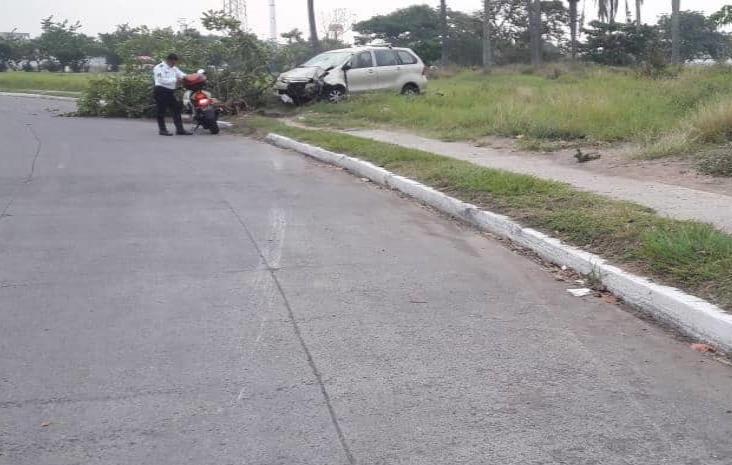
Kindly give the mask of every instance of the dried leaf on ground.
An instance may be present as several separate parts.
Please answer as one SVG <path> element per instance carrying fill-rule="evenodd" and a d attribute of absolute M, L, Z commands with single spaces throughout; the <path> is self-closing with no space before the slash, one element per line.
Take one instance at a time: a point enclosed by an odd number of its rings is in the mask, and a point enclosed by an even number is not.
<path fill-rule="evenodd" d="M 713 347 L 707 344 L 699 343 L 694 343 L 696 344 L 691 344 L 690 348 L 698 352 L 705 353 L 715 353 L 716 349 Z"/>

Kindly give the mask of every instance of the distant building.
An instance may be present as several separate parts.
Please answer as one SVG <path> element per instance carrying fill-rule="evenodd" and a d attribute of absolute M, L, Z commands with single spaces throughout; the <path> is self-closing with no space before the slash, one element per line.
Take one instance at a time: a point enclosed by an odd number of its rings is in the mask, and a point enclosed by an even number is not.
<path fill-rule="evenodd" d="M 31 36 L 31 33 L 25 33 L 12 31 L 10 32 L 0 32 L 0 39 L 11 40 L 30 40 Z"/>

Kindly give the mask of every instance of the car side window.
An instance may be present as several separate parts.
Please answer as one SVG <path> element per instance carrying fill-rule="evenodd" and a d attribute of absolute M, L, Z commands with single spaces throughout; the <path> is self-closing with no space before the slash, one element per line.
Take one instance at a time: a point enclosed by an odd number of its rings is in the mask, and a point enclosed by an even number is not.
<path fill-rule="evenodd" d="M 398 51 L 397 52 L 398 56 L 402 64 L 406 65 L 417 64 L 418 62 L 416 58 L 410 53 L 406 51 L 400 51 L 402 50 Z"/>
<path fill-rule="evenodd" d="M 370 68 L 374 66 L 372 57 L 371 52 L 367 51 L 366 52 L 362 52 L 355 56 L 353 60 L 353 69 L 366 68 Z"/>
<path fill-rule="evenodd" d="M 377 66 L 397 66 L 400 64 L 396 53 L 392 50 L 377 50 L 374 52 L 376 57 Z"/>

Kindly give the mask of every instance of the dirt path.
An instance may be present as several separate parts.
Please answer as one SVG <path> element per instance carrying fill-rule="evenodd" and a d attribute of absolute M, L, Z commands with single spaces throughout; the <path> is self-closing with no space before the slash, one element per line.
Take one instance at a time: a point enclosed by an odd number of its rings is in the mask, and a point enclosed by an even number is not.
<path fill-rule="evenodd" d="M 610 157 L 599 163 L 578 165 L 570 161 L 567 155 L 546 155 L 518 154 L 507 148 L 477 147 L 468 142 L 443 142 L 407 133 L 374 129 L 349 130 L 348 134 L 422 150 L 471 162 L 482 166 L 510 171 L 568 183 L 580 189 L 609 196 L 616 199 L 630 201 L 650 207 L 662 214 L 673 218 L 695 220 L 713 224 L 723 230 L 732 233 L 732 181 L 697 176 L 667 162 L 633 162 L 614 160 Z"/>

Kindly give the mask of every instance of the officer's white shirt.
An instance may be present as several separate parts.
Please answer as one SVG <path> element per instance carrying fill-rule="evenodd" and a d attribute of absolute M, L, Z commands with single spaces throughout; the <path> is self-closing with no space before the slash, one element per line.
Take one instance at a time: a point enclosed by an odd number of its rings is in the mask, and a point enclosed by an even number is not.
<path fill-rule="evenodd" d="M 176 89 L 177 81 L 186 75 L 175 66 L 169 66 L 166 62 L 162 62 L 155 66 L 153 70 L 155 85 L 174 90 Z"/>

